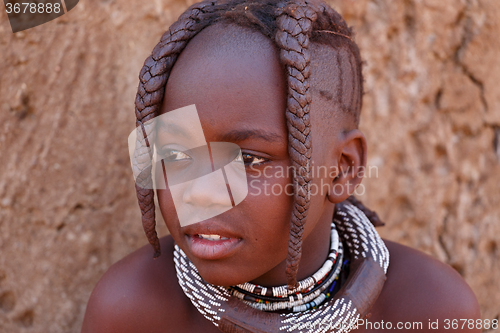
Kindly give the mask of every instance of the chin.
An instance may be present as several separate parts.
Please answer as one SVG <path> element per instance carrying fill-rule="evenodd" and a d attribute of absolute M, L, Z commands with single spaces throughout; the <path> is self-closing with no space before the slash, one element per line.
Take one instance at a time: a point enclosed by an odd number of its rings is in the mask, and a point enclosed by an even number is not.
<path fill-rule="evenodd" d="M 207 283 L 220 286 L 227 287 L 234 286 L 248 281 L 251 279 L 247 279 L 239 274 L 229 274 L 218 269 L 214 267 L 215 268 L 198 269 L 200 275 Z"/>

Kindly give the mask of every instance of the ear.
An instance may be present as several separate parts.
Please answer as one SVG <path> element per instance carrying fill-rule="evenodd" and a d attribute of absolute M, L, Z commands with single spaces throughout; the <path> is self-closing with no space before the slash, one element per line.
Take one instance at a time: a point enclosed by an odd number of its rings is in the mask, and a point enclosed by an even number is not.
<path fill-rule="evenodd" d="M 340 153 L 337 159 L 337 167 L 338 173 L 336 178 L 332 180 L 332 185 L 329 190 L 328 196 L 328 200 L 333 203 L 339 203 L 345 200 L 351 195 L 353 194 L 356 188 L 361 182 L 364 176 L 366 166 L 367 152 L 366 138 L 361 131 L 357 129 L 354 129 L 342 134 L 339 144 L 339 149 Z"/>

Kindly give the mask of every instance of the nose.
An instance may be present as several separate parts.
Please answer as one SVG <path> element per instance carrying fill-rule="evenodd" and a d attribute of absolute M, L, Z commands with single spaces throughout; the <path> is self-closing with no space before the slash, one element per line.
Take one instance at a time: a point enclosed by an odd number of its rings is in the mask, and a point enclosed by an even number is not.
<path fill-rule="evenodd" d="M 186 204 L 191 205 L 197 208 L 206 208 L 212 210 L 220 207 L 221 213 L 227 209 L 232 207 L 231 201 L 225 179 L 221 169 L 215 171 L 201 177 L 191 180 L 185 189 L 183 195 L 183 202 Z"/>

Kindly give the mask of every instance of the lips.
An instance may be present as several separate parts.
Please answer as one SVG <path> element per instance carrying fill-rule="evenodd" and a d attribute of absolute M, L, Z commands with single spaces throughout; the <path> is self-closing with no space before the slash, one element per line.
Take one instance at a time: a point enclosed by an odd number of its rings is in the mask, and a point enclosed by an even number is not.
<path fill-rule="evenodd" d="M 233 232 L 215 223 L 206 221 L 185 227 L 184 233 L 186 237 L 190 252 L 197 258 L 207 260 L 215 260 L 222 259 L 231 255 L 236 251 L 242 240 L 243 239 Z"/>

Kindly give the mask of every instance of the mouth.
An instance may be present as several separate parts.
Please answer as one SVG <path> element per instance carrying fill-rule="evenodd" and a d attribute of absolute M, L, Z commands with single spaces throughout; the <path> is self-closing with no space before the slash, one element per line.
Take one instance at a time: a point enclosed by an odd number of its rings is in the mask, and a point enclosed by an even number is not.
<path fill-rule="evenodd" d="M 185 233 L 190 252 L 197 258 L 207 260 L 218 260 L 230 256 L 235 252 L 243 239 L 235 235 L 216 226 L 207 224 L 203 224 L 193 228 L 188 228 Z"/>
<path fill-rule="evenodd" d="M 207 240 L 212 241 L 229 240 L 231 238 L 227 237 L 224 237 L 219 235 L 213 234 L 209 235 L 205 234 L 199 234 L 195 236 L 197 236 L 202 239 L 203 239 Z"/>

